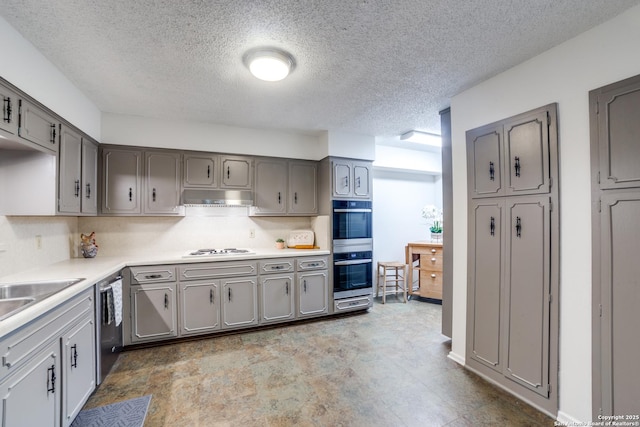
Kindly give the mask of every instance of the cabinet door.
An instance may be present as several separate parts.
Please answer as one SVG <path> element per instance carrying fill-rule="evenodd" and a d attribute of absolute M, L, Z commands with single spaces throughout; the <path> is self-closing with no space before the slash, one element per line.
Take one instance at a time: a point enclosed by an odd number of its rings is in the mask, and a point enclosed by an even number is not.
<path fill-rule="evenodd" d="M 472 198 L 481 197 L 490 197 L 503 195 L 504 191 L 502 181 L 502 151 L 503 129 L 502 124 L 498 125 L 492 124 L 468 131 L 466 136 L 468 167 L 469 183 L 469 189 Z"/>
<path fill-rule="evenodd" d="M 82 140 L 81 135 L 66 126 L 62 126 L 61 131 L 59 161 L 59 175 L 58 179 L 59 189 L 59 199 L 58 210 L 63 213 L 80 213 L 82 194 L 81 172 L 82 156 Z"/>
<path fill-rule="evenodd" d="M 299 299 L 298 317 L 305 317 L 328 313 L 328 274 L 327 270 L 321 270 L 306 273 L 298 274 L 297 285 L 297 291 Z"/>
<path fill-rule="evenodd" d="M 287 165 L 285 161 L 274 159 L 261 159 L 256 162 L 255 204 L 255 214 L 286 214 L 287 190 Z"/>
<path fill-rule="evenodd" d="M 351 172 L 352 168 L 350 163 L 346 162 L 334 161 L 333 164 L 333 197 L 347 197 L 351 195 Z"/>
<path fill-rule="evenodd" d="M 542 109 L 530 114 L 526 114 L 505 122 L 504 127 L 505 151 L 505 164 L 507 168 L 504 176 L 507 180 L 506 185 L 506 195 L 549 193 L 549 124 L 550 118 L 548 110 Z"/>
<path fill-rule="evenodd" d="M 179 153 L 160 151 L 147 151 L 145 154 L 146 173 L 144 203 L 144 213 L 153 214 L 176 214 L 180 213 L 180 193 L 181 177 L 180 168 L 181 158 Z"/>
<path fill-rule="evenodd" d="M 0 405 L 0 421 L 3 427 L 30 426 L 55 427 L 60 426 L 60 410 L 61 398 L 59 350 L 60 344 L 59 340 L 55 340 L 27 363 L 18 371 L 6 379 L 0 386 L 0 397 L 2 401 Z"/>
<path fill-rule="evenodd" d="M 131 286 L 132 328 L 132 342 L 148 341 L 177 336 L 176 321 L 176 284 L 159 284 L 157 285 L 141 285 Z"/>
<path fill-rule="evenodd" d="M 247 277 L 249 278 L 228 279 L 222 281 L 221 286 L 223 302 L 222 308 L 223 316 L 223 321 L 222 328 L 233 328 L 258 324 L 257 285 L 257 281 L 256 277 Z"/>
<path fill-rule="evenodd" d="M 69 426 L 95 389 L 96 384 L 95 377 L 96 373 L 95 369 L 96 363 L 95 328 L 93 317 L 92 316 L 82 321 L 62 338 L 62 352 L 63 386 L 65 393 L 63 400 L 63 414 L 62 423 L 64 427 Z"/>
<path fill-rule="evenodd" d="M 53 151 L 58 151 L 58 121 L 48 113 L 26 100 L 21 100 L 20 114 L 21 116 L 19 133 L 20 137 Z"/>
<path fill-rule="evenodd" d="M 220 327 L 220 305 L 219 282 L 214 280 L 201 282 L 185 282 L 180 284 L 181 288 L 181 315 L 182 319 L 181 326 L 181 336 L 202 333 L 219 329 Z"/>
<path fill-rule="evenodd" d="M 18 97 L 16 93 L 2 85 L 0 85 L 0 97 L 2 100 L 2 119 L 0 122 L 0 129 L 12 135 L 18 135 L 18 112 L 19 106 Z"/>
<path fill-rule="evenodd" d="M 219 173 L 218 168 L 218 156 L 202 153 L 204 154 L 185 154 L 183 163 L 184 167 L 184 187 L 200 187 L 215 188 L 218 182 L 217 177 Z"/>
<path fill-rule="evenodd" d="M 550 273 L 550 201 L 549 197 L 531 197 L 510 200 L 507 207 L 508 211 L 507 215 L 509 226 L 506 230 L 506 268 L 507 272 L 504 313 L 508 326 L 505 331 L 504 375 L 527 388 L 543 396 L 548 396 L 549 371 Z"/>
<path fill-rule="evenodd" d="M 504 205 L 502 201 L 488 200 L 472 204 L 469 227 L 470 231 L 469 254 L 469 273 L 470 281 L 468 289 L 468 333 L 467 343 L 472 358 L 498 372 L 502 370 L 500 346 L 501 317 L 502 263 L 503 252 L 502 231 Z"/>
<path fill-rule="evenodd" d="M 81 191 L 82 195 L 81 206 L 81 212 L 85 214 L 97 214 L 97 173 L 98 147 L 95 143 L 83 137 L 82 144 L 82 155 L 81 180 L 82 186 Z"/>
<path fill-rule="evenodd" d="M 253 167 L 253 162 L 251 158 L 225 156 L 221 156 L 222 182 L 221 188 L 240 189 L 252 189 Z"/>
<path fill-rule="evenodd" d="M 291 214 L 317 214 L 318 210 L 317 193 L 317 164 L 313 162 L 307 162 L 291 161 L 289 164 L 289 189 L 288 212 Z"/>
<path fill-rule="evenodd" d="M 599 148 L 600 176 L 600 189 L 639 187 L 640 183 L 640 145 L 637 140 L 640 133 L 640 120 L 638 120 L 638 111 L 640 111 L 640 81 L 636 79 L 628 79 L 619 84 L 610 86 L 597 95 L 597 131 Z"/>
<path fill-rule="evenodd" d="M 362 164 L 354 163 L 353 168 L 354 177 L 353 188 L 353 194 L 355 197 L 370 198 L 371 196 L 371 183 L 372 181 L 370 171 L 370 166 L 367 164 Z"/>
<path fill-rule="evenodd" d="M 137 214 L 141 213 L 140 201 L 142 154 L 141 151 L 130 150 L 105 149 L 103 152 L 103 170 L 102 213 L 109 214 Z"/>
<path fill-rule="evenodd" d="M 294 302 L 293 275 L 286 275 L 284 276 L 268 276 L 261 278 L 261 323 L 268 323 L 292 319 L 295 317 Z"/>

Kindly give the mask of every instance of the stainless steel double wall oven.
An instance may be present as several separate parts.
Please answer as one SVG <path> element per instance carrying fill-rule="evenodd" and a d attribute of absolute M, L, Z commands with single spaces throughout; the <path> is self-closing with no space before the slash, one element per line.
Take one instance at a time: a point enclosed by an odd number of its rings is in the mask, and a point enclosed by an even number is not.
<path fill-rule="evenodd" d="M 372 202 L 361 200 L 334 200 L 332 218 L 333 256 L 333 287 L 334 301 L 343 300 L 355 297 L 371 297 L 373 289 L 373 249 L 372 226 Z M 355 305 L 361 305 L 362 301 L 355 301 L 351 305 L 347 304 L 346 308 L 351 308 Z M 340 310 L 340 304 L 336 304 L 336 310 Z"/>

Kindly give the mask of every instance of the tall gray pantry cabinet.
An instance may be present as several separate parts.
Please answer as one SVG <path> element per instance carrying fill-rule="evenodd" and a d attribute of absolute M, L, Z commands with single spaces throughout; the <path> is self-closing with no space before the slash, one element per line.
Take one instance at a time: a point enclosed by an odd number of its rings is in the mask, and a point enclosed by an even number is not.
<path fill-rule="evenodd" d="M 637 368 L 640 349 L 640 335 L 638 307 L 640 302 L 640 265 L 638 255 L 640 247 L 640 75 L 590 91 L 592 195 L 593 325 L 593 419 L 597 420 L 599 416 L 626 415 L 625 420 L 637 423 L 640 412 L 640 375 Z"/>
<path fill-rule="evenodd" d="M 557 105 L 552 104 L 466 132 L 469 202 L 467 325 L 467 367 L 499 384 L 533 405 L 554 416 L 557 411 L 559 251 Z"/>

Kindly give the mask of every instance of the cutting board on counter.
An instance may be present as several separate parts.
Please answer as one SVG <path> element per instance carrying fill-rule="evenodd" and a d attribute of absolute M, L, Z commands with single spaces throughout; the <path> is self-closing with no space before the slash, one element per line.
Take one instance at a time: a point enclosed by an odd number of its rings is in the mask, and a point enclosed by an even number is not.
<path fill-rule="evenodd" d="M 299 249 L 314 249 L 315 235 L 312 230 L 292 230 L 289 235 L 287 242 L 287 246 L 290 248 Z"/>

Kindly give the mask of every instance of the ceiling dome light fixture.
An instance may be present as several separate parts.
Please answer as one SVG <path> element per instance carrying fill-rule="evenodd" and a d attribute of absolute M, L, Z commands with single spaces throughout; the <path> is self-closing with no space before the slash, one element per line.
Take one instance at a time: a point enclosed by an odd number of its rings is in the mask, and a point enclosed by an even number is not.
<path fill-rule="evenodd" d="M 295 61 L 291 54 L 276 48 L 257 48 L 247 52 L 244 57 L 244 62 L 252 74 L 257 78 L 266 81 L 279 81 L 287 77 L 293 70 L 295 66 Z"/>

